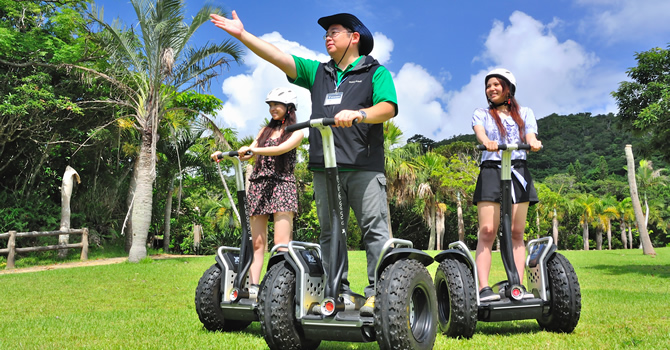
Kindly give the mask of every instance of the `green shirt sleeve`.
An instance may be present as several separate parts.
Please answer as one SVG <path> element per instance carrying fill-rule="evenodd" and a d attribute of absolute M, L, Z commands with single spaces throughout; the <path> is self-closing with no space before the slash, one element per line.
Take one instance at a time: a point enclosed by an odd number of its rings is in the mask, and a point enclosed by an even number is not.
<path fill-rule="evenodd" d="M 288 78 L 289 82 L 301 87 L 305 88 L 311 91 L 313 86 L 317 70 L 321 62 L 314 60 L 307 59 L 299 57 L 292 55 L 295 63 L 297 75 L 295 79 Z"/>
<path fill-rule="evenodd" d="M 392 77 L 390 73 L 384 66 L 380 66 L 375 72 L 373 76 L 373 101 L 374 105 L 375 105 L 381 102 L 389 102 L 393 104 L 395 108 L 395 116 L 398 112 L 397 96 L 394 83 Z"/>

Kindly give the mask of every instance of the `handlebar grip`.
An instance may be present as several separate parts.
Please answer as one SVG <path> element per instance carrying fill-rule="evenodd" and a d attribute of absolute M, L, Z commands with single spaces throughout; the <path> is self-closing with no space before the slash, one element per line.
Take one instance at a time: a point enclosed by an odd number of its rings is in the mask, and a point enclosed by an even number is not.
<path fill-rule="evenodd" d="M 293 132 L 300 129 L 322 125 L 323 126 L 335 125 L 335 118 L 320 118 L 318 119 L 311 119 L 307 121 L 294 124 L 286 127 L 285 130 L 287 132 Z M 359 121 L 357 119 L 353 119 L 353 124 L 355 124 Z"/>
<path fill-rule="evenodd" d="M 239 156 L 238 151 L 230 151 L 226 152 L 223 152 L 218 154 L 217 157 L 218 159 L 222 159 L 226 157 L 237 157 Z M 250 155 L 253 153 L 250 151 L 248 151 L 244 154 L 246 155 Z"/>
<path fill-rule="evenodd" d="M 499 144 L 498 147 L 499 150 L 507 150 L 508 148 L 514 150 L 530 150 L 531 146 L 528 144 Z M 480 144 L 475 147 L 479 150 L 486 150 L 486 146 Z"/>
<path fill-rule="evenodd" d="M 287 133 L 296 131 L 310 126 L 310 121 L 304 121 L 306 122 L 302 122 L 290 125 L 285 128 L 285 130 Z"/>

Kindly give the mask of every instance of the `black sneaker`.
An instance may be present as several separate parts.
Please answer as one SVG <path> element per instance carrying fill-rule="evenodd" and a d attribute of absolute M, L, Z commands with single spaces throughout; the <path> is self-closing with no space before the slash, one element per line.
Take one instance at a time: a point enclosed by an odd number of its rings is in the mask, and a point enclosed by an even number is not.
<path fill-rule="evenodd" d="M 483 302 L 496 301 L 501 299 L 499 294 L 494 293 L 491 287 L 487 286 L 480 290 L 479 295 L 479 300 Z"/>

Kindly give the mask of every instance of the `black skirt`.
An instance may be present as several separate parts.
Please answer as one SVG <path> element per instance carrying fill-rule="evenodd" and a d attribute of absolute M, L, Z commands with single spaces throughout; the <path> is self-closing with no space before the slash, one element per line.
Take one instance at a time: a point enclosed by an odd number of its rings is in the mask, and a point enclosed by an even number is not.
<path fill-rule="evenodd" d="M 501 170 L 499 166 L 501 163 L 498 161 L 485 161 L 480 166 L 480 172 L 477 181 L 475 191 L 473 197 L 473 203 L 476 204 L 481 201 L 495 202 L 500 203 L 502 196 L 500 182 Z M 527 184 L 525 189 L 515 174 L 512 172 L 512 183 L 514 196 L 513 201 L 517 203 L 529 202 L 531 206 L 539 202 L 539 201 L 529 169 L 527 168 L 525 160 L 512 160 L 512 168 L 522 175 Z"/>

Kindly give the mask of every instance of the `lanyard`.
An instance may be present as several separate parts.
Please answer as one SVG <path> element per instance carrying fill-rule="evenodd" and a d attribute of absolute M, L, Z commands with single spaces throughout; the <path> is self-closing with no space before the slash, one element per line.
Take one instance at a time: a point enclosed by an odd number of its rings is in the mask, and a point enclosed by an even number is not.
<path fill-rule="evenodd" d="M 335 92 L 337 92 L 339 88 L 339 86 L 350 76 L 346 76 L 339 81 L 340 82 L 335 81 Z"/>

